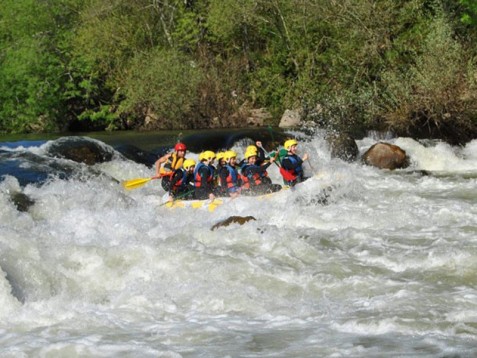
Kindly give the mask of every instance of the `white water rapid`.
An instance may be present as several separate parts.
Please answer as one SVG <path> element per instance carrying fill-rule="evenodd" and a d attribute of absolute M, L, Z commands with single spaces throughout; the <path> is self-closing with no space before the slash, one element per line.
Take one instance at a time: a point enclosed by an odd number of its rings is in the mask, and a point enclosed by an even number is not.
<path fill-rule="evenodd" d="M 299 146 L 300 153 L 309 152 L 312 160 L 304 169 L 315 176 L 293 190 L 281 192 L 268 199 L 240 198 L 219 207 L 214 212 L 189 208 L 172 210 L 160 205 L 164 193 L 158 181 L 152 181 L 141 188 L 130 191 L 102 176 L 64 180 L 53 177 L 44 184 L 21 187 L 15 177 L 7 175 L 0 185 L 0 357 L 472 357 L 477 356 L 477 140 L 460 149 L 440 142 L 421 143 L 405 137 L 388 141 L 405 149 L 411 159 L 410 169 L 388 171 L 332 159 L 323 139 L 315 137 Z M 94 168 L 120 180 L 153 176 L 152 168 L 119 157 Z M 19 212 L 10 199 L 10 192 L 20 190 L 35 202 L 27 212 Z M 211 230 L 212 225 L 231 216 L 252 216 L 257 220 Z M 7 150 L 26 150 L 41 156 L 48 144 Z M 367 138 L 358 142 L 361 153 L 377 141 Z M 332 187 L 325 204 L 319 200 L 323 187 Z M 268 170 L 274 182 L 279 182 L 278 169 L 273 165 Z"/>

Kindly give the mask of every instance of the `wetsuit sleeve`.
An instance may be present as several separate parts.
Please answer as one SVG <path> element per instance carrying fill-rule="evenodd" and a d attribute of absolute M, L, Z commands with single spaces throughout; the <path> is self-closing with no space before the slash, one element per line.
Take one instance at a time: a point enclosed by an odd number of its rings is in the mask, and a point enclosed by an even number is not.
<path fill-rule="evenodd" d="M 193 188 L 194 186 L 194 182 L 195 180 L 194 175 L 193 173 L 189 173 L 186 178 L 187 184 L 188 185 L 192 186 Z"/>
<path fill-rule="evenodd" d="M 182 173 L 180 170 L 176 170 L 173 175 L 171 181 L 170 187 L 169 194 L 173 195 L 174 193 L 173 189 L 175 185 L 182 177 Z"/>
<path fill-rule="evenodd" d="M 257 161 L 262 162 L 266 159 L 266 157 L 265 153 L 263 149 L 259 147 L 258 150 L 258 152 Z"/>
<path fill-rule="evenodd" d="M 226 183 L 228 175 L 228 172 L 227 168 L 223 167 L 221 169 L 220 167 L 219 176 L 220 182 L 222 186 L 226 186 L 227 185 Z"/>
<path fill-rule="evenodd" d="M 266 169 L 273 163 L 270 162 L 265 163 L 267 164 L 262 164 L 260 167 L 263 172 L 267 170 Z"/>

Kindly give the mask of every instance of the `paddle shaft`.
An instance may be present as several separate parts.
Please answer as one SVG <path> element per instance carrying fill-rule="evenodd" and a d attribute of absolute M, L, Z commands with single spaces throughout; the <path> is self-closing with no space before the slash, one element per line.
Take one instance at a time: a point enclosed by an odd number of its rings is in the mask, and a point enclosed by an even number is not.
<path fill-rule="evenodd" d="M 194 192 L 195 190 L 194 188 L 183 193 L 173 197 L 172 203 L 177 200 L 182 198 Z M 166 201 L 159 206 L 161 206 L 165 205 L 171 201 Z"/>
<path fill-rule="evenodd" d="M 269 151 L 268 153 L 262 145 L 260 145 L 259 148 L 261 148 L 264 152 L 266 156 L 271 157 Z M 273 162 L 280 168 L 281 166 L 275 161 Z M 276 155 L 275 158 L 278 154 L 278 151 Z"/>

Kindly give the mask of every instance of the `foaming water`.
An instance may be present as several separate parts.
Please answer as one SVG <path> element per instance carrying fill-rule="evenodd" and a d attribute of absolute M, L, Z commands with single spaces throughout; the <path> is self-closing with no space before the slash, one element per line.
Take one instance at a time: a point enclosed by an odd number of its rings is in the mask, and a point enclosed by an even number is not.
<path fill-rule="evenodd" d="M 330 159 L 324 140 L 314 136 L 299 149 L 312 155 L 311 165 L 304 168 L 313 177 L 299 186 L 262 199 L 246 197 L 226 202 L 212 213 L 205 209 L 169 209 L 162 205 L 163 191 L 158 180 L 128 192 L 109 178 L 126 179 L 151 176 L 153 169 L 116 157 L 111 161 L 93 166 L 106 176 L 76 177 L 64 181 L 53 177 L 42 185 L 29 185 L 21 189 L 18 180 L 10 176 L 0 183 L 0 356 L 54 356 L 229 357 L 406 356 L 476 356 L 477 320 L 477 162 L 475 141 L 460 149 L 440 143 L 423 144 L 407 138 L 393 140 L 409 154 L 413 163 L 410 169 L 391 172 Z M 27 212 L 19 212 L 10 199 L 10 193 L 21 190 L 35 201 Z M 211 230 L 213 225 L 231 216 L 253 216 L 256 220 Z M 373 144 L 370 138 L 358 142 L 361 153 Z M 272 179 L 278 183 L 278 170 L 273 166 L 268 169 Z M 23 148 L 41 155 L 42 147 Z M 244 145 L 233 148 L 242 154 Z"/>

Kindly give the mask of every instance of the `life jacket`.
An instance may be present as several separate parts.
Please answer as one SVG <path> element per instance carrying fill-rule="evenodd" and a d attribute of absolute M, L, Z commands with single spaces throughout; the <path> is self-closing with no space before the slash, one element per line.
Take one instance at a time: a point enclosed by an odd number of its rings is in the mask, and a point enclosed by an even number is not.
<path fill-rule="evenodd" d="M 241 171 L 242 187 L 245 189 L 249 189 L 251 185 L 251 184 L 255 186 L 260 185 L 262 182 L 261 178 L 263 177 L 257 172 L 253 173 L 251 172 L 247 174 L 247 169 L 257 165 L 245 164 L 241 167 Z M 266 171 L 265 174 L 266 176 Z"/>
<path fill-rule="evenodd" d="M 207 167 L 208 171 L 207 181 L 209 184 L 213 182 L 214 178 L 214 169 L 210 166 L 206 165 L 202 162 L 201 162 L 195 167 L 194 174 L 194 185 L 197 189 L 201 187 L 201 176 L 199 172 L 202 167 Z"/>
<path fill-rule="evenodd" d="M 172 189 L 172 190 L 176 191 L 187 186 L 187 178 L 188 174 L 187 170 L 181 168 L 182 169 L 178 169 L 181 170 L 182 174 L 182 178 L 175 183 Z"/>
<path fill-rule="evenodd" d="M 225 167 L 228 171 L 228 175 L 226 179 L 226 184 L 228 189 L 229 189 L 240 186 L 239 177 L 237 170 L 233 167 L 228 164 L 226 164 Z"/>
<path fill-rule="evenodd" d="M 167 177 L 172 178 L 174 171 L 182 167 L 185 158 L 177 156 L 177 153 L 172 153 L 172 154 L 168 159 L 166 163 L 160 168 L 160 172 L 159 172 L 161 177 Z"/>
<path fill-rule="evenodd" d="M 303 169 L 301 165 L 299 165 L 294 168 L 295 169 L 290 169 L 290 170 L 283 167 L 281 169 L 290 174 L 293 176 L 292 180 L 289 181 L 295 181 L 300 175 L 301 177 L 303 173 Z M 288 155 L 283 158 L 284 159 L 289 159 L 293 165 L 299 164 L 298 163 L 298 161 L 295 155 L 288 156 Z"/>

